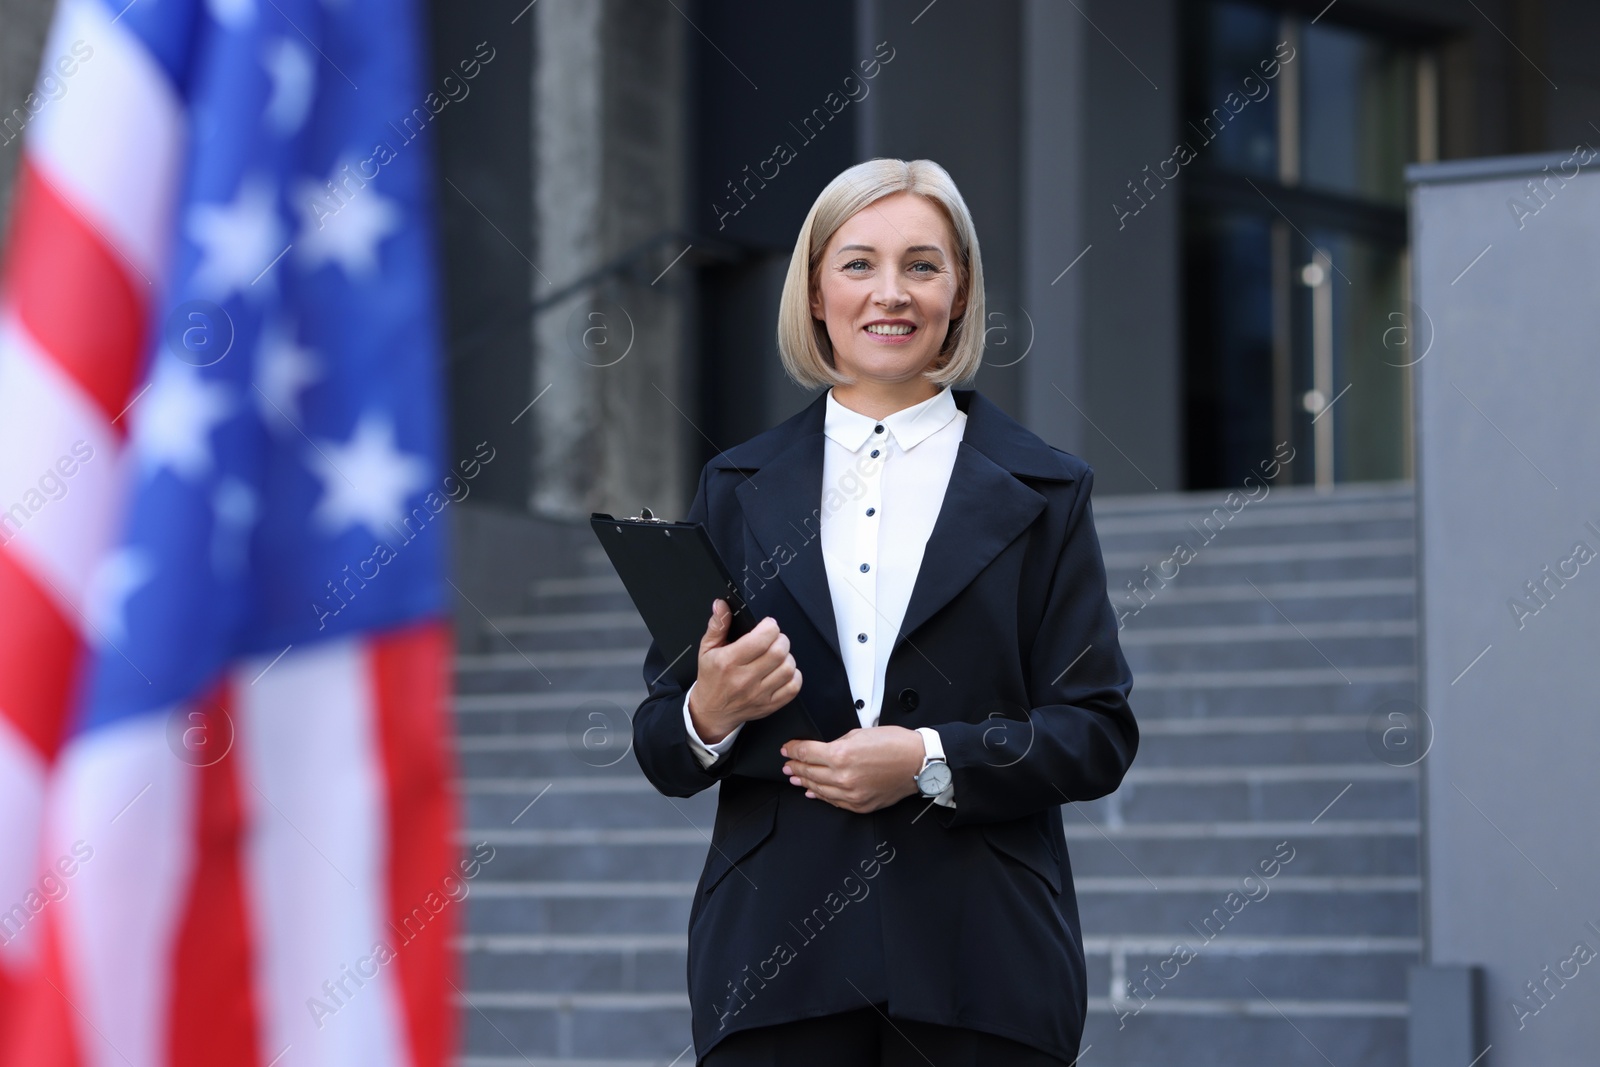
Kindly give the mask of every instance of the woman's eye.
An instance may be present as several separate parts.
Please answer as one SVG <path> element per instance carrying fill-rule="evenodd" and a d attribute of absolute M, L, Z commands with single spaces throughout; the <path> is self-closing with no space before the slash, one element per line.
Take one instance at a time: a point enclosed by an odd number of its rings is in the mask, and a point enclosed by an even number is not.
<path fill-rule="evenodd" d="M 865 260 L 858 259 L 845 264 L 844 267 L 845 270 L 851 270 L 858 267 L 865 268 L 868 266 Z"/>
<path fill-rule="evenodd" d="M 937 272 L 937 266 L 926 261 L 920 261 L 912 265 L 914 271 L 918 268 L 929 268 L 925 271 L 919 271 L 923 273 Z"/>

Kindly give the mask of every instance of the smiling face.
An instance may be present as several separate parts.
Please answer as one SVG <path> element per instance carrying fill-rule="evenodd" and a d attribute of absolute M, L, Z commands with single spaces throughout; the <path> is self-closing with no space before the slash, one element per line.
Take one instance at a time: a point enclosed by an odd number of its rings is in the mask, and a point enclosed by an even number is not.
<path fill-rule="evenodd" d="M 884 197 L 853 215 L 832 235 L 821 261 L 810 303 L 812 317 L 824 322 L 833 346 L 835 369 L 857 381 L 855 388 L 894 389 L 897 384 L 916 382 L 944 346 L 951 320 L 963 313 L 967 301 L 958 276 L 958 260 L 953 230 L 939 205 L 923 197 L 903 192 Z M 937 387 L 921 381 L 920 396 L 931 396 Z"/>

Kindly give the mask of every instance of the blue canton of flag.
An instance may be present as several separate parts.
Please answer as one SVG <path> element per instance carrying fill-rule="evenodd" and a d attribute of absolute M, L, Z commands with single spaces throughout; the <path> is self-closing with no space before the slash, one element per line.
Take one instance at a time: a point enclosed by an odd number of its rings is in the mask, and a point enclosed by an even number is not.
<path fill-rule="evenodd" d="M 127 461 L 128 509 L 121 545 L 97 575 L 90 621 L 101 638 L 78 730 L 171 706 L 202 691 L 231 661 L 440 614 L 446 549 L 440 463 L 441 421 L 429 158 L 426 142 L 394 126 L 423 95 L 415 80 L 424 52 L 410 5 L 384 0 L 210 0 L 205 4 L 164 1 L 129 5 L 119 17 L 165 68 L 188 108 L 190 144 L 174 207 L 171 283 L 150 341 L 145 387 L 126 413 L 133 427 Z"/>

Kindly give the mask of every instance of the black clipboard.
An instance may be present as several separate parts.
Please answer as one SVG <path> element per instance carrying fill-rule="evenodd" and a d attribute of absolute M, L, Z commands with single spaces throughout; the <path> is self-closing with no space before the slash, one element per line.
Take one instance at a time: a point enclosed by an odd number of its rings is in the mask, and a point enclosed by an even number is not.
<path fill-rule="evenodd" d="M 617 518 L 605 513 L 591 513 L 591 525 L 657 645 L 669 661 L 670 676 L 686 691 L 698 674 L 698 652 L 714 599 L 724 598 L 733 612 L 728 639 L 729 643 L 753 630 L 756 621 L 702 523 L 664 521 L 643 507 L 639 516 Z M 790 739 L 822 737 L 798 696 L 793 701 L 764 718 L 745 722 L 731 751 L 723 758 L 732 760 L 729 772 L 787 782 L 781 770 L 784 760 L 777 748 Z"/>

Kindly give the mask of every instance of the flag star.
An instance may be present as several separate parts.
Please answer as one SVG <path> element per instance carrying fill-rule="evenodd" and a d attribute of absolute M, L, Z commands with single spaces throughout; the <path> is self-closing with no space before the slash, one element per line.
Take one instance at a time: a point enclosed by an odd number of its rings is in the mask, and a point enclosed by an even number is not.
<path fill-rule="evenodd" d="M 254 0 L 206 0 L 206 5 L 212 17 L 220 24 L 230 29 L 241 28 L 254 18 L 256 11 Z"/>
<path fill-rule="evenodd" d="M 267 124 L 281 136 L 288 136 L 298 131 L 305 121 L 312 100 L 315 83 L 315 65 L 308 50 L 298 43 L 287 38 L 278 38 L 267 44 L 263 56 L 263 64 L 272 81 L 271 94 L 265 113 Z"/>
<path fill-rule="evenodd" d="M 288 431 L 297 429 L 302 422 L 298 396 L 307 385 L 321 378 L 321 370 L 311 351 L 295 343 L 293 328 L 275 320 L 264 327 L 256 370 L 257 405 L 264 423 L 275 430 Z"/>
<path fill-rule="evenodd" d="M 301 261 L 310 269 L 333 260 L 352 278 L 371 275 L 378 267 L 378 247 L 384 238 L 401 229 L 402 214 L 396 202 L 379 194 L 373 181 L 362 176 L 359 162 L 347 158 L 337 163 L 326 184 L 304 179 L 300 184 L 297 203 L 302 219 L 297 242 Z"/>
<path fill-rule="evenodd" d="M 323 482 L 323 494 L 312 517 L 333 536 L 360 522 L 381 539 L 389 534 L 385 526 L 405 518 L 405 499 L 428 481 L 429 465 L 421 456 L 398 451 L 392 421 L 386 416 L 364 413 L 347 444 L 326 440 L 306 455 L 309 465 Z"/>
<path fill-rule="evenodd" d="M 125 619 L 127 601 L 135 591 L 147 584 L 155 572 L 147 553 L 136 549 L 123 547 L 106 556 L 96 569 L 90 583 L 85 602 L 85 615 L 92 629 L 113 647 L 126 640 L 128 635 Z"/>
<path fill-rule="evenodd" d="M 212 495 L 211 501 L 216 520 L 213 532 L 212 549 L 212 566 L 219 575 L 237 574 L 245 562 L 248 533 L 259 517 L 257 494 L 245 482 L 230 476 L 221 481 Z"/>
<path fill-rule="evenodd" d="M 245 292 L 275 265 L 287 247 L 287 229 L 280 219 L 271 186 L 259 178 L 245 179 L 232 203 L 199 204 L 192 208 L 188 220 L 188 235 L 200 247 L 201 260 L 193 279 L 195 290 L 215 300 L 221 300 L 235 292 Z"/>
<path fill-rule="evenodd" d="M 176 360 L 166 360 L 159 363 L 152 385 L 136 404 L 132 447 L 146 469 L 154 473 L 167 466 L 185 478 L 197 480 L 209 472 L 212 465 L 210 437 L 215 428 L 226 419 L 234 406 L 226 386 L 206 381 L 197 368 Z"/>

